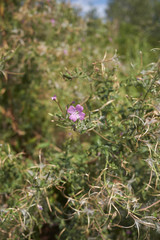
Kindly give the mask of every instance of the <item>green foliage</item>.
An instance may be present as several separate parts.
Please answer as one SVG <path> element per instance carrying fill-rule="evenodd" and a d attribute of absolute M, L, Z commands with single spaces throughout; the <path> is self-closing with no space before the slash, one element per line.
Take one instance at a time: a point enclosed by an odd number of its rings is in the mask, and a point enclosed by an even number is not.
<path fill-rule="evenodd" d="M 13 1 L 8 8 L 9 0 L 0 2 L 1 27 L 0 42 L 3 47 L 0 53 L 0 127 L 1 131 L 0 148 L 0 222 L 0 239 L 49 239 L 51 234 L 51 239 L 114 239 L 159 239 L 159 202 L 160 155 L 159 148 L 160 134 L 159 130 L 160 100 L 159 90 L 160 84 L 160 64 L 158 60 L 159 50 L 155 48 L 150 52 L 153 42 L 149 41 L 147 35 L 142 30 L 146 15 L 142 21 L 142 11 L 145 3 L 147 16 L 155 12 L 154 19 L 158 19 L 155 4 L 160 5 L 155 0 L 150 12 L 147 7 L 150 1 L 145 1 L 139 5 L 139 1 L 125 1 L 128 5 L 118 13 L 112 16 L 120 19 L 122 12 L 126 11 L 126 19 L 128 6 L 137 9 L 137 18 L 132 14 L 129 22 L 122 22 L 118 28 L 116 23 L 104 22 L 96 16 L 95 10 L 82 19 L 77 11 L 72 8 L 69 3 L 52 1 Z M 75 107 L 78 103 L 83 106 L 85 115 L 84 120 L 71 121 L 67 110 L 71 105 Z M 114 1 L 115 4 L 122 4 L 123 1 Z M 111 2 L 109 11 L 113 11 Z M 55 100 L 50 99 L 56 94 Z"/>
<path fill-rule="evenodd" d="M 59 123 L 63 117 L 63 125 L 70 127 L 75 131 L 96 134 L 99 138 L 92 136 L 92 143 L 87 149 L 89 161 L 89 173 L 87 170 L 89 190 L 88 193 L 84 192 L 84 195 L 78 193 L 79 187 L 72 188 L 72 195 L 69 195 L 68 205 L 72 209 L 77 209 L 72 214 L 73 220 L 71 227 L 77 230 L 77 220 L 79 227 L 79 232 L 85 232 L 84 240 L 91 236 L 100 239 L 112 236 L 107 229 L 122 226 L 129 228 L 136 225 L 139 236 L 140 225 L 150 227 L 158 230 L 159 222 L 158 218 L 153 217 L 153 207 L 159 204 L 158 196 L 156 192 L 159 192 L 158 181 L 159 183 L 159 151 L 157 147 L 159 143 L 159 136 L 157 136 L 157 130 L 159 125 L 159 121 L 157 109 L 159 98 L 159 85 L 158 81 L 159 77 L 159 63 L 150 65 L 140 72 L 135 69 L 131 73 L 127 78 L 123 76 L 119 80 L 120 68 L 115 54 L 111 61 L 110 69 L 108 69 L 108 59 L 104 58 L 103 61 L 94 66 L 96 70 L 90 74 L 90 94 L 84 105 L 87 110 L 87 116 L 83 123 L 78 122 L 69 126 L 68 119 L 68 115 L 60 115 L 58 121 Z M 73 233 L 68 227 L 64 234 L 64 240 Z M 143 239 L 144 230 L 141 230 L 141 238 Z M 99 65 L 103 66 L 102 70 L 97 68 Z M 77 197 L 72 197 L 75 189 L 77 190 L 74 195 Z M 77 237 L 74 232 L 72 239 Z M 133 239 L 138 238 L 133 233 Z M 157 236 L 150 232 L 151 236 Z M 75 161 L 78 163 L 78 156 Z M 90 123 L 88 126 L 88 118 Z M 77 218 L 75 221 L 75 214 Z"/>
<path fill-rule="evenodd" d="M 110 0 L 106 11 L 107 15 L 107 17 L 111 22 L 116 24 L 119 37 L 124 34 L 124 29 L 125 31 L 125 40 L 130 39 L 131 43 L 129 48 L 128 46 L 127 49 L 134 47 L 134 42 L 133 44 L 132 39 L 135 40 L 135 38 L 142 43 L 146 44 L 146 38 L 149 45 L 150 43 L 152 47 L 158 46 L 159 39 L 160 37 L 158 29 L 159 23 L 159 14 L 158 14 L 160 7 L 160 1 L 158 0 L 142 0 L 144 1 L 138 0 L 133 1 L 131 0 Z M 118 48 L 122 49 L 121 48 L 121 43 L 124 44 L 126 43 L 119 42 Z M 141 48 L 142 50 L 142 46 L 138 46 Z M 125 54 L 124 50 L 122 54 Z"/>
<path fill-rule="evenodd" d="M 110 0 L 109 3 L 109 7 L 107 10 L 108 17 L 112 20 L 116 18 L 118 20 L 121 22 L 125 22 L 130 24 L 135 25 L 139 27 L 143 27 L 149 24 L 152 19 L 153 15 L 153 7 L 157 1 L 147 0 L 142 1 L 138 0 L 133 1 L 129 0 Z M 145 12 L 144 10 L 145 8 Z"/>

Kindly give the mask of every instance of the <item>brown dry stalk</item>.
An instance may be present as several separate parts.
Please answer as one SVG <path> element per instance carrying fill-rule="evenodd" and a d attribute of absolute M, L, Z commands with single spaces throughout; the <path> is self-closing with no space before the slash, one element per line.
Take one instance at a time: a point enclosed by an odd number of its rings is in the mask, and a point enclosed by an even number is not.
<path fill-rule="evenodd" d="M 155 202 L 149 206 L 148 206 L 144 208 L 139 209 L 138 211 L 144 211 L 154 206 L 154 205 L 158 205 L 156 204 L 160 203 L 160 200 L 159 200 Z"/>

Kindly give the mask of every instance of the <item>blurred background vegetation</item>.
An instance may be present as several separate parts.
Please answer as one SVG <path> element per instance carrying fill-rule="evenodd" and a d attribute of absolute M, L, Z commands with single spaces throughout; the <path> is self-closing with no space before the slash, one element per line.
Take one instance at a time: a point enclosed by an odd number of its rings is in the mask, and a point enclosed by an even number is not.
<path fill-rule="evenodd" d="M 149 206 L 158 201 L 159 191 L 159 157 L 157 152 L 159 141 L 159 64 L 160 24 L 160 0 L 110 0 L 106 6 L 106 18 L 102 19 L 96 14 L 96 9 L 91 9 L 83 18 L 80 9 L 74 9 L 68 1 L 44 0 L 0 0 L 0 137 L 1 159 L 0 180 L 2 185 L 0 192 L 1 213 L 0 218 L 3 223 L 0 227 L 1 239 L 131 239 L 137 239 L 137 228 L 139 233 L 140 215 L 130 215 L 129 224 L 132 225 L 134 218 L 136 225 L 132 232 L 123 228 L 118 228 L 118 224 L 127 226 L 127 200 L 136 210 L 138 199 Z M 94 132 L 81 135 L 73 130 L 70 140 L 70 129 L 64 129 L 51 122 L 51 117 L 48 113 L 57 114 L 57 105 L 50 100 L 55 93 L 63 110 L 73 102 L 86 104 L 86 115 L 94 109 L 100 108 L 109 101 L 116 101 L 93 119 L 99 118 L 100 124 L 95 125 L 115 144 L 108 143 Z M 109 190 L 112 183 L 123 183 L 115 187 L 126 194 L 123 200 L 115 197 L 112 203 L 117 213 L 107 210 L 112 215 L 106 228 L 101 230 L 100 226 L 106 226 L 104 220 L 107 216 L 100 211 L 99 195 L 104 202 L 107 197 L 102 188 L 108 184 L 108 196 L 114 195 L 114 191 Z M 97 189 L 101 189 L 98 196 L 92 197 L 87 199 L 88 212 L 84 207 L 81 219 L 77 215 L 73 219 L 68 216 L 76 209 L 80 210 L 83 204 L 77 201 L 71 207 L 69 204 L 83 188 L 84 195 L 93 190 L 93 184 L 97 184 Z M 159 208 L 149 212 L 151 221 L 147 224 L 140 235 L 140 239 L 159 239 L 159 222 L 154 223 L 155 218 L 159 219 Z M 93 209 L 96 209 L 94 219 L 100 222 L 89 225 L 88 220 L 92 214 Z M 144 133 L 146 138 L 140 143 L 136 143 L 135 136 L 141 137 Z M 110 175 L 106 176 L 103 170 L 107 165 L 110 170 Z M 131 184 L 129 180 L 135 182 L 133 189 L 130 193 L 128 189 Z M 130 115 L 137 115 L 137 122 L 130 119 Z M 86 121 L 86 130 L 95 126 L 94 120 L 91 127 Z M 112 230 L 111 224 L 114 219 L 118 222 Z M 143 128 L 150 126 L 148 135 Z M 84 129 L 81 125 L 78 132 L 83 133 Z M 98 177 L 104 174 L 104 183 Z M 101 127 L 107 120 L 107 127 Z M 118 221 L 118 213 L 123 220 Z M 40 212 L 42 204 L 44 215 Z M 62 213 L 65 205 L 66 213 Z M 150 166 L 152 172 L 147 172 Z M 139 118 L 145 122 L 144 126 Z M 95 181 L 90 180 L 91 175 Z M 149 187 L 145 186 L 149 182 Z"/>

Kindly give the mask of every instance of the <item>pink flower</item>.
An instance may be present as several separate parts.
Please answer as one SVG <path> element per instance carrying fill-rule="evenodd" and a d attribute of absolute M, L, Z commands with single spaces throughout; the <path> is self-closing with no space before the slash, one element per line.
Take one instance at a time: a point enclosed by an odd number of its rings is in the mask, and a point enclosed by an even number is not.
<path fill-rule="evenodd" d="M 113 42 L 113 39 L 110 37 L 108 38 L 109 42 Z"/>
<path fill-rule="evenodd" d="M 67 111 L 70 115 L 69 118 L 71 120 L 74 122 L 78 120 L 78 119 L 83 120 L 84 120 L 85 114 L 84 112 L 83 114 L 83 108 L 79 103 L 76 107 L 72 106 L 69 107 Z"/>
<path fill-rule="evenodd" d="M 42 206 L 38 204 L 37 206 L 39 210 L 43 210 L 43 207 Z"/>
<path fill-rule="evenodd" d="M 65 56 L 66 54 L 67 56 L 68 52 L 65 48 L 63 52 Z"/>
<path fill-rule="evenodd" d="M 51 23 L 54 28 L 55 25 L 55 19 L 51 19 Z"/>
<path fill-rule="evenodd" d="M 57 99 L 56 95 L 55 94 L 54 96 L 50 98 L 54 101 L 58 100 Z"/>

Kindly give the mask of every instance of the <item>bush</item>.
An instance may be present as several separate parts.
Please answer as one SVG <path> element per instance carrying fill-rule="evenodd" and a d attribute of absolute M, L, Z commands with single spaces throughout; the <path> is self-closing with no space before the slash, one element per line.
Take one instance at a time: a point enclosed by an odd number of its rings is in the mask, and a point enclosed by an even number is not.
<path fill-rule="evenodd" d="M 141 45 L 140 34 L 132 40 L 125 36 L 129 25 L 123 25 L 121 29 L 123 35 L 110 38 L 116 25 L 112 26 L 92 16 L 82 19 L 69 4 L 63 3 L 36 1 L 25 1 L 20 4 L 14 0 L 8 13 L 4 16 L 2 10 L 0 13 L 5 21 L 1 34 L 1 43 L 3 47 L 1 51 L 0 68 L 2 80 L 0 84 L 0 126 L 1 130 L 0 149 L 0 200 L 1 204 L 0 213 L 0 239 L 105 239 L 159 239 L 159 162 L 159 115 L 160 109 L 159 100 L 159 90 L 160 64 L 156 61 L 159 49 L 147 50 L 150 46 L 147 40 Z M 122 47 L 114 53 L 114 48 L 118 45 Z M 3 8 L 7 10 L 7 5 L 3 3 Z M 136 30 L 129 28 L 131 34 Z M 149 63 L 150 59 L 155 60 Z"/>

